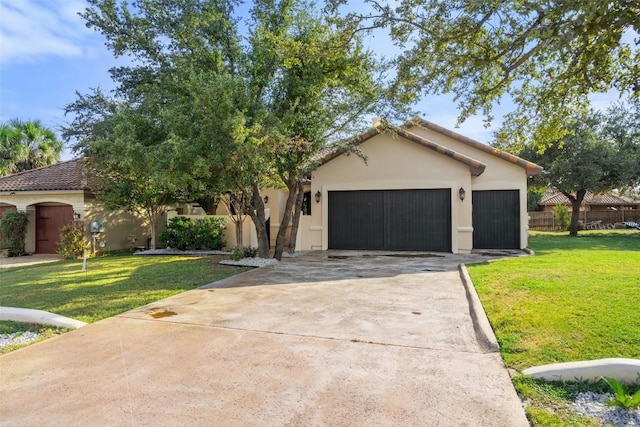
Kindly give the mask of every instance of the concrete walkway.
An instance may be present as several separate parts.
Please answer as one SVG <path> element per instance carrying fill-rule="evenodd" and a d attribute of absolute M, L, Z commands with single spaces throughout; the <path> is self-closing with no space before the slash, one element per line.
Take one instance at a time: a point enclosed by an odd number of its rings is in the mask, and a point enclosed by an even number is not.
<path fill-rule="evenodd" d="M 30 255 L 17 257 L 0 257 L 0 269 L 5 268 L 31 265 L 54 262 L 59 261 L 63 258 L 56 254 L 34 254 Z"/>
<path fill-rule="evenodd" d="M 408 258 L 367 253 L 316 252 L 250 272 L 140 308 L 0 357 L 0 425 L 31 425 L 98 426 L 102 425 L 303 426 L 529 426 L 498 352 L 486 352 L 478 343 L 465 291 L 456 264 L 488 258 L 483 256 L 431 256 L 423 254 Z"/>

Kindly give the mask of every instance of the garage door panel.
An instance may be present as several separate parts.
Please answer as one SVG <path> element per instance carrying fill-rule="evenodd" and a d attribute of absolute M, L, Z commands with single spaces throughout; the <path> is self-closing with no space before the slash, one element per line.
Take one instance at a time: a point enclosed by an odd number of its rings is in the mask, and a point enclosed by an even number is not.
<path fill-rule="evenodd" d="M 329 192 L 329 249 L 392 250 L 418 250 L 451 251 L 451 208 L 450 189 L 438 189 L 434 190 L 374 190 Z"/>
<path fill-rule="evenodd" d="M 331 248 L 348 249 L 352 250 L 361 249 L 380 250 L 384 248 L 384 236 L 379 232 L 383 229 L 384 201 L 384 195 L 382 191 L 340 191 L 338 192 L 329 192 L 328 212 L 329 216 L 329 244 Z"/>
<path fill-rule="evenodd" d="M 389 191 L 385 193 L 385 250 L 414 250 L 451 251 L 451 213 L 450 190 L 422 190 L 400 191 Z"/>
<path fill-rule="evenodd" d="M 474 191 L 472 195 L 474 232 L 473 233 L 473 247 L 477 249 L 520 249 L 520 209 L 519 190 L 490 190 L 488 191 Z"/>

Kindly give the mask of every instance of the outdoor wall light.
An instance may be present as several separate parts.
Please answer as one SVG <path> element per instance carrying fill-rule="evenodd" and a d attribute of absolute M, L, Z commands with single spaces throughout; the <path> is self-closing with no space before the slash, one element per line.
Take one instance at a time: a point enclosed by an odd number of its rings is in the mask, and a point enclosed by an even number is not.
<path fill-rule="evenodd" d="M 466 194 L 466 192 L 463 187 L 460 187 L 459 192 L 458 190 L 459 197 L 461 201 L 464 201 Z"/>
<path fill-rule="evenodd" d="M 74 211 L 74 218 L 75 220 L 79 220 L 81 218 L 81 214 L 77 212 Z"/>
<path fill-rule="evenodd" d="M 269 200 L 269 197 L 268 196 L 264 196 L 264 200 L 263 198 L 264 204 L 267 204 Z"/>
<path fill-rule="evenodd" d="M 319 203 L 321 199 L 322 193 L 319 191 L 318 190 L 315 194 L 315 199 L 316 203 Z"/>

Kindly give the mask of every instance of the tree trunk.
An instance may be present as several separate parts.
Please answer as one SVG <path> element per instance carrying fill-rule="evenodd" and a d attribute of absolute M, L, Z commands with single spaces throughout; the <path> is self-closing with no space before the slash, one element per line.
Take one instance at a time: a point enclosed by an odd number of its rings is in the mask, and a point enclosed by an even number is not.
<path fill-rule="evenodd" d="M 301 217 L 303 200 L 304 200 L 304 184 L 301 182 L 297 182 L 297 195 L 293 213 L 290 236 L 288 251 L 290 253 L 294 253 L 295 251 L 298 230 Z"/>
<path fill-rule="evenodd" d="M 569 229 L 569 235 L 574 237 L 578 236 L 578 230 L 580 210 L 581 204 L 583 200 L 587 190 L 578 190 L 575 196 L 567 193 L 562 193 L 571 201 L 572 207 L 572 211 L 570 224 Z"/>
<path fill-rule="evenodd" d="M 258 256 L 262 258 L 269 258 L 269 245 L 266 227 L 266 220 L 263 200 L 260 194 L 259 188 L 257 184 L 252 184 L 252 194 L 251 198 L 252 202 L 252 208 L 250 211 L 250 215 L 255 226 L 257 235 L 258 245 Z"/>
<path fill-rule="evenodd" d="M 156 232 L 157 220 L 158 214 L 154 211 L 149 211 L 148 216 L 150 226 L 150 230 L 151 238 L 149 245 L 149 249 L 156 249 Z"/>
<path fill-rule="evenodd" d="M 243 226 L 244 218 L 240 219 L 235 216 L 231 218 L 233 218 L 233 222 L 235 225 L 236 244 L 239 247 L 243 246 Z"/>
<path fill-rule="evenodd" d="M 284 249 L 284 244 L 285 242 L 287 229 L 292 217 L 292 213 L 296 200 L 298 187 L 296 178 L 294 174 L 290 173 L 287 180 L 287 187 L 289 191 L 284 212 L 277 235 L 274 255 L 274 259 L 281 260 Z"/>
<path fill-rule="evenodd" d="M 206 197 L 199 198 L 195 200 L 204 210 L 207 215 L 215 215 L 217 210 L 218 202 L 218 197 L 212 196 L 204 196 Z"/>

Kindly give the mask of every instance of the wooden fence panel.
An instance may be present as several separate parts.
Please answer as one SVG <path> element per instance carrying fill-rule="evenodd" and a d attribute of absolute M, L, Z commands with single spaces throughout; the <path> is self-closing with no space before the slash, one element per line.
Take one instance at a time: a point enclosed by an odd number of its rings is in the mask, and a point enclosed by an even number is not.
<path fill-rule="evenodd" d="M 619 211 L 580 211 L 580 221 L 584 224 L 600 220 L 602 225 L 632 221 L 640 223 L 640 210 L 623 210 Z M 559 226 L 554 216 L 553 212 L 529 212 L 529 229 L 541 231 L 559 231 Z"/>

